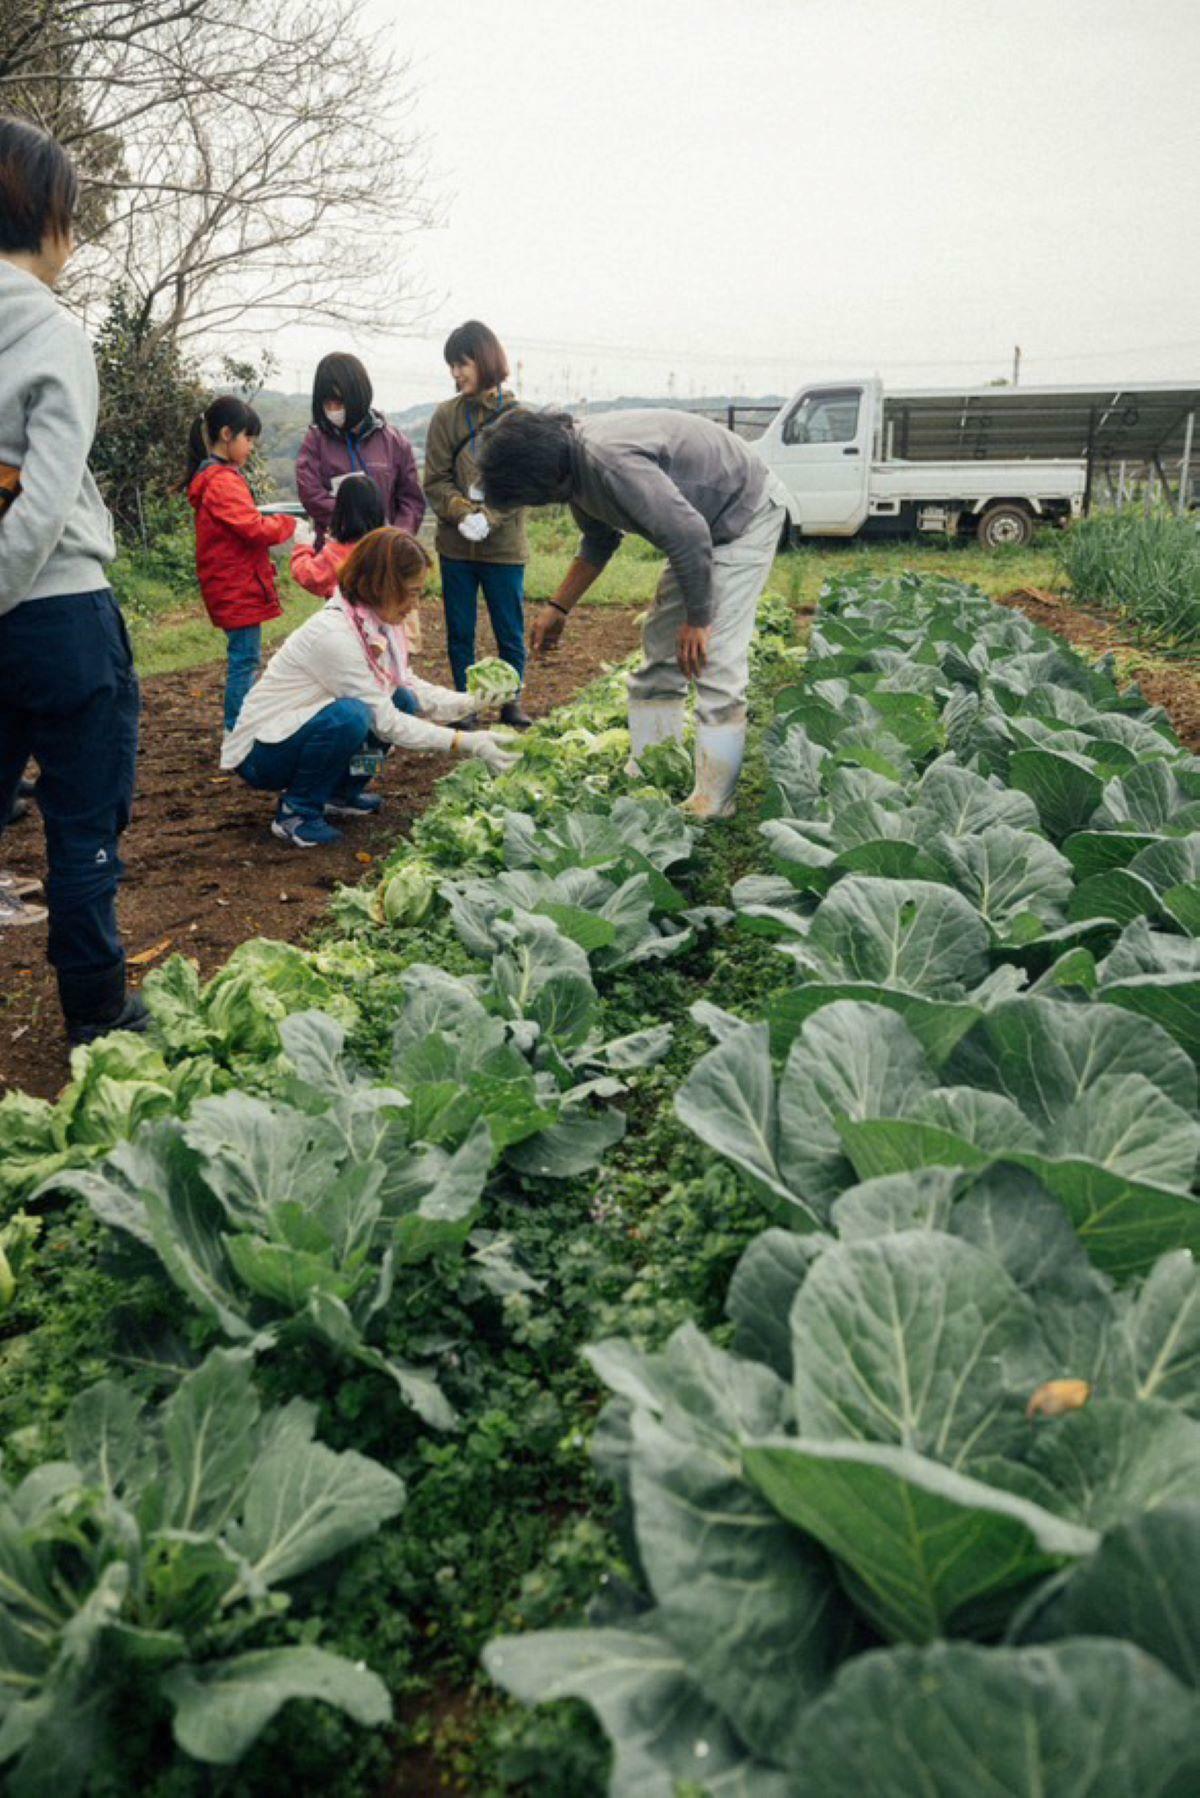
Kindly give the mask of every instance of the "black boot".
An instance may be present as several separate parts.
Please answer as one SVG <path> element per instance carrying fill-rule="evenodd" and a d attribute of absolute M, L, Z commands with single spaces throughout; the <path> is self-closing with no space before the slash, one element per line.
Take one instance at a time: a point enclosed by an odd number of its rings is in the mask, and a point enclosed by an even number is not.
<path fill-rule="evenodd" d="M 150 1019 L 149 1011 L 139 994 L 127 992 L 123 963 L 114 967 L 90 973 L 59 974 L 58 981 L 68 1040 L 71 1047 L 87 1044 L 112 1031 L 121 1030 L 141 1034 L 147 1030 Z"/>
<path fill-rule="evenodd" d="M 503 705 L 500 711 L 500 719 L 503 724 L 520 731 L 531 728 L 535 721 L 525 712 L 519 699 L 515 699 Z"/>

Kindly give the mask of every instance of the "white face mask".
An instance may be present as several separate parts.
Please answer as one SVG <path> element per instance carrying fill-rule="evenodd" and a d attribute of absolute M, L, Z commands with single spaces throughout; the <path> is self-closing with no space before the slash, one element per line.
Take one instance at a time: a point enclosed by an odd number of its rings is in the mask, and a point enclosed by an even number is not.
<path fill-rule="evenodd" d="M 328 422 L 336 428 L 344 428 L 346 421 L 346 410 L 344 405 L 328 404 L 324 406 L 324 414 Z"/>

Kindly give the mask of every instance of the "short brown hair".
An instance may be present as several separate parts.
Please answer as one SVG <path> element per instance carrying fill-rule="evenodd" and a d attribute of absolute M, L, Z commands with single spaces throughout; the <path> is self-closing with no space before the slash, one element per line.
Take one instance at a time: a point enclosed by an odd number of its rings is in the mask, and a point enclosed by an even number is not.
<path fill-rule="evenodd" d="M 341 567 L 338 578 L 342 595 L 352 604 L 363 605 L 376 612 L 391 596 L 400 596 L 403 589 L 432 567 L 432 559 L 422 545 L 408 533 L 398 528 L 384 526 L 369 533 L 361 539 Z"/>
<path fill-rule="evenodd" d="M 493 331 L 479 320 L 468 320 L 451 332 L 444 345 L 444 357 L 448 366 L 469 359 L 475 361 L 481 388 L 485 390 L 496 387 L 509 378 L 510 368 L 504 348 Z"/>
<path fill-rule="evenodd" d="M 38 252 L 47 236 L 67 237 L 78 205 L 79 183 L 75 166 L 65 149 L 45 131 L 28 121 L 0 114 L 0 252 Z"/>

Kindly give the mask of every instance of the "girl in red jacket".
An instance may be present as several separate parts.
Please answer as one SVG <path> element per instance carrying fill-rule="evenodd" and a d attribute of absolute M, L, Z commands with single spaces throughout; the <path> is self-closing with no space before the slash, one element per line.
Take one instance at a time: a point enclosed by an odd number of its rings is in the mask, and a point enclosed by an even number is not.
<path fill-rule="evenodd" d="M 261 431 L 261 420 L 253 408 L 234 396 L 221 396 L 194 423 L 189 440 L 188 497 L 195 512 L 197 572 L 202 598 L 213 624 L 227 634 L 228 658 L 224 703 L 225 732 L 232 731 L 245 698 L 261 667 L 261 624 L 282 614 L 270 549 L 287 541 L 296 531 L 296 520 L 289 516 L 264 516 L 258 509 L 244 471 Z"/>

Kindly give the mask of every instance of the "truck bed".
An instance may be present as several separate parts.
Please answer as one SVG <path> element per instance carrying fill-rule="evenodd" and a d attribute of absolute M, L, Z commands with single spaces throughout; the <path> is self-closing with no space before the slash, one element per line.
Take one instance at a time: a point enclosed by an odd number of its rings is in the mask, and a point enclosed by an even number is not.
<path fill-rule="evenodd" d="M 1083 459 L 1059 460 L 1026 459 L 1007 461 L 946 460 L 917 462 L 894 459 L 872 462 L 869 487 L 873 510 L 877 501 L 938 500 L 982 501 L 1026 495 L 1036 498 L 1070 500 L 1082 497 L 1087 470 Z"/>

